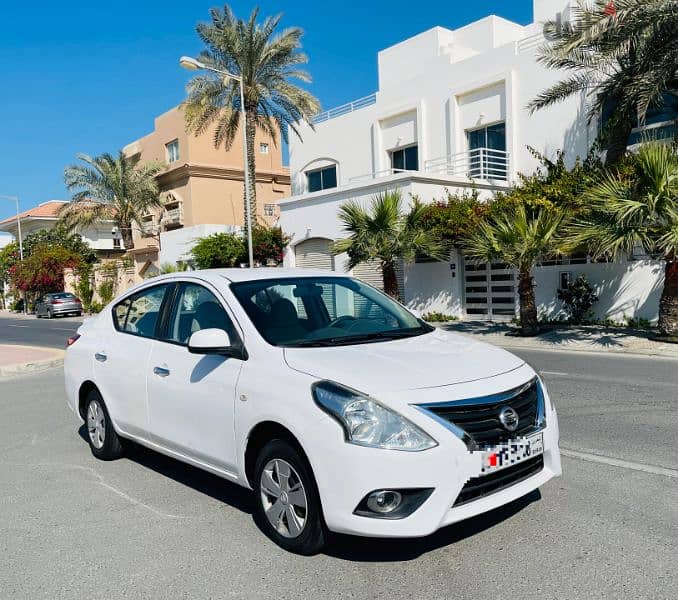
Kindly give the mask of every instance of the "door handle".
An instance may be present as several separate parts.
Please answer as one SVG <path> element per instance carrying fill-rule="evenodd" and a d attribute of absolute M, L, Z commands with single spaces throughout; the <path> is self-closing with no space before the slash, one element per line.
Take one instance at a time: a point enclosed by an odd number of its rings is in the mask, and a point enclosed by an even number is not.
<path fill-rule="evenodd" d="M 168 368 L 160 367 L 157 366 L 153 368 L 154 375 L 155 374 L 161 377 L 166 377 L 170 374 L 170 370 Z"/>
<path fill-rule="evenodd" d="M 101 352 L 97 352 L 94 356 L 96 360 L 100 362 L 104 362 L 107 360 L 107 356 L 105 353 Z"/>

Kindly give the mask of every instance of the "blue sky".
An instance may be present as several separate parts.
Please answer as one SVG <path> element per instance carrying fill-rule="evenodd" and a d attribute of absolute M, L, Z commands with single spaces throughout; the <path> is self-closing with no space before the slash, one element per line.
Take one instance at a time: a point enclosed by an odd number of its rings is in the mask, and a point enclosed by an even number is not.
<path fill-rule="evenodd" d="M 4 2 L 0 30 L 0 194 L 19 195 L 23 210 L 52 198 L 68 199 L 62 178 L 64 166 L 74 161 L 75 153 L 113 152 L 152 129 L 153 118 L 181 101 L 189 73 L 180 69 L 176 61 L 181 54 L 196 54 L 201 48 L 193 27 L 199 20 L 206 20 L 213 1 L 191 0 L 182 2 L 146 0 L 106 2 L 72 0 L 61 2 L 39 0 L 34 2 Z M 264 0 L 259 4 L 263 15 L 284 13 L 283 25 L 301 26 L 306 32 L 303 41 L 313 79 L 310 88 L 327 109 L 375 91 L 377 86 L 376 52 L 435 25 L 455 28 L 492 13 L 525 24 L 532 20 L 532 0 L 487 0 L 414 3 L 410 0 L 322 2 Z M 230 3 L 237 16 L 247 16 L 255 4 L 245 0 Z M 13 204 L 0 199 L 0 219 L 13 214 Z"/>

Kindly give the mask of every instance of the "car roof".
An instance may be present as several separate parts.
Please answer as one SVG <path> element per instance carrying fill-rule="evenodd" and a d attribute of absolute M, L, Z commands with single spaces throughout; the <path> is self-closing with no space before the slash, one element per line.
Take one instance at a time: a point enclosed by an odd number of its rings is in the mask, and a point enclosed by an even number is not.
<path fill-rule="evenodd" d="M 223 279 L 229 282 L 237 282 L 254 281 L 268 279 L 311 277 L 345 277 L 349 275 L 339 272 L 317 269 L 297 268 L 261 267 L 257 268 L 229 268 L 207 269 L 178 272 L 153 277 L 152 282 L 158 282 L 170 279 L 174 280 L 184 278 L 202 278 L 217 283 L 223 283 Z M 147 280 L 142 283 L 147 283 L 152 280 Z"/>

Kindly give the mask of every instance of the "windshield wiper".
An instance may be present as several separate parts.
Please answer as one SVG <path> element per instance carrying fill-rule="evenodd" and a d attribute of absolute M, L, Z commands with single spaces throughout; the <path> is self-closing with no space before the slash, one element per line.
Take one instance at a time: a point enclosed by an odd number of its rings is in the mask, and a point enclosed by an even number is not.
<path fill-rule="evenodd" d="M 312 339 L 302 340 L 289 345 L 292 347 L 322 347 L 344 345 L 348 345 L 354 343 L 384 340 L 391 340 L 417 336 L 427 332 L 424 327 L 413 330 L 391 330 L 333 337 L 324 339 Z"/>

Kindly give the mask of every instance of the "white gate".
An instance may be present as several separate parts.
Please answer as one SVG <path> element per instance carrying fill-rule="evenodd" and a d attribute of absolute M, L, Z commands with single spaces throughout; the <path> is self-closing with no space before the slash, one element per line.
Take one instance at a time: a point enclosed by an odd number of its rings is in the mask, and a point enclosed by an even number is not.
<path fill-rule="evenodd" d="M 517 277 L 514 269 L 504 263 L 483 263 L 466 259 L 464 271 L 464 302 L 466 315 L 469 319 L 507 321 L 511 320 L 516 314 Z"/>

